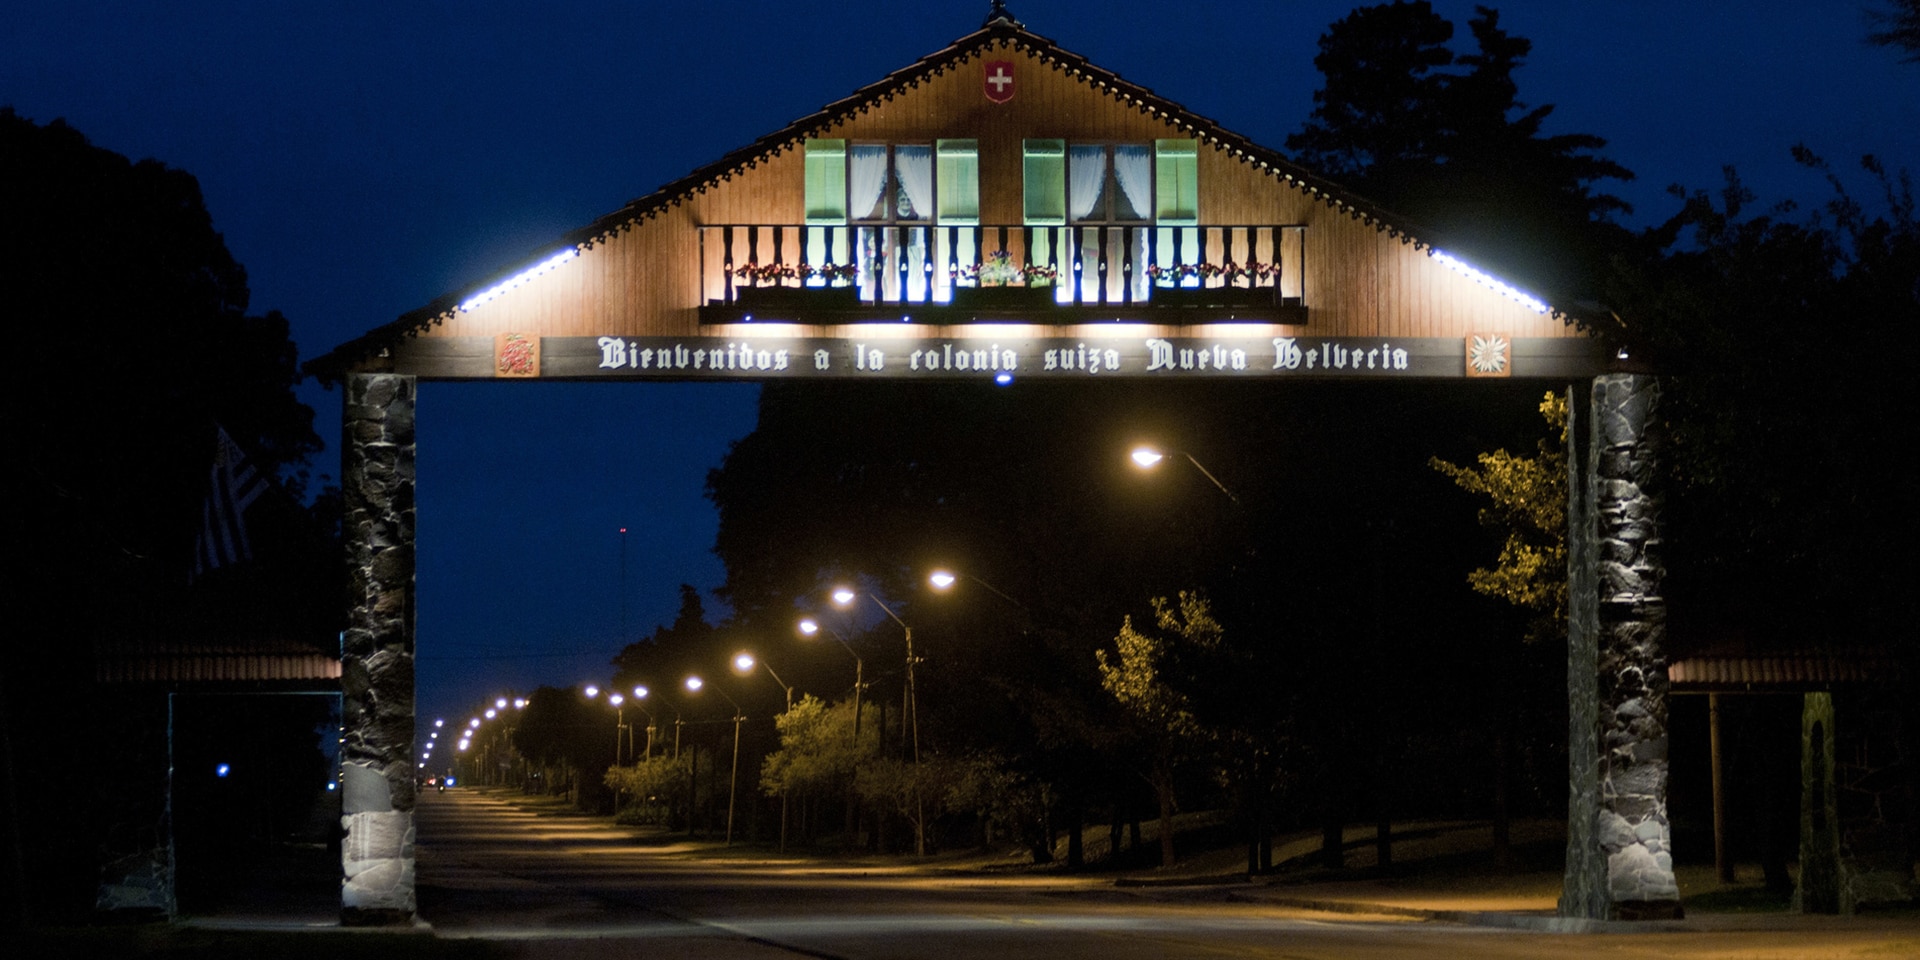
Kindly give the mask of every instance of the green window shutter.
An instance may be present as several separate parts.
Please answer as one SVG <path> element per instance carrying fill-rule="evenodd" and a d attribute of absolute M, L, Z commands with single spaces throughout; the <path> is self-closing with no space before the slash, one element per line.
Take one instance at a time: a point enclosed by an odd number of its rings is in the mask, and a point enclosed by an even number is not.
<path fill-rule="evenodd" d="M 1066 148 L 1064 139 L 1024 140 L 1023 184 L 1024 222 L 1031 225 L 1063 225 L 1066 221 Z"/>
<path fill-rule="evenodd" d="M 977 140 L 969 139 L 939 140 L 936 145 L 937 163 L 936 178 L 938 199 L 937 218 L 940 223 L 971 225 L 979 223 L 979 169 Z"/>
<path fill-rule="evenodd" d="M 1190 225 L 1198 223 L 1197 183 L 1197 141 L 1189 139 L 1164 139 L 1155 141 L 1155 219 L 1160 224 Z"/>
<path fill-rule="evenodd" d="M 846 202 L 846 141 L 841 139 L 808 139 L 805 145 L 805 215 L 807 223 L 845 223 L 847 219 Z"/>

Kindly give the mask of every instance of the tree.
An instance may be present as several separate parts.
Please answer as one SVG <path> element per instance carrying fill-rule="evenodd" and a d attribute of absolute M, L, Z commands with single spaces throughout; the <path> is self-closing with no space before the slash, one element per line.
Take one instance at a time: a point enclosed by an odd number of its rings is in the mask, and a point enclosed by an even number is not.
<path fill-rule="evenodd" d="M 1887 0 L 1890 9 L 1867 9 L 1868 18 L 1875 28 L 1868 34 L 1868 42 L 1877 45 L 1897 48 L 1903 51 L 1902 62 L 1920 63 L 1920 0 Z"/>
<path fill-rule="evenodd" d="M 849 783 L 864 759 L 877 754 L 881 737 L 876 709 L 863 706 L 864 720 L 860 743 L 854 741 L 851 703 L 831 704 L 807 694 L 775 718 L 781 746 L 764 758 L 761 777 L 762 790 L 769 796 L 827 795 Z"/>
<path fill-rule="evenodd" d="M 617 793 L 623 793 L 631 799 L 620 814 L 621 822 L 672 824 L 676 798 L 685 796 L 690 784 L 691 757 L 675 757 L 662 755 L 649 757 L 637 764 L 609 767 L 604 774 L 605 784 Z"/>
<path fill-rule="evenodd" d="M 1099 650 L 1095 653 L 1104 689 L 1118 702 L 1136 734 L 1136 751 L 1144 768 L 1141 775 L 1152 785 L 1159 805 L 1161 860 L 1163 867 L 1175 863 L 1174 822 L 1176 769 L 1201 752 L 1212 737 L 1194 716 L 1191 696 L 1183 682 L 1193 657 L 1218 651 L 1224 632 L 1206 600 L 1196 592 L 1181 591 L 1175 606 L 1162 597 L 1152 599 L 1156 634 L 1136 630 L 1130 616 L 1124 620 L 1113 651 Z"/>
<path fill-rule="evenodd" d="M 1497 10 L 1480 6 L 1469 23 L 1475 51 L 1457 56 L 1449 46 L 1455 27 L 1422 0 L 1362 7 L 1331 25 L 1314 60 L 1326 79 L 1308 121 L 1285 142 L 1299 162 L 1341 182 L 1422 226 L 1424 237 L 1564 301 L 1596 293 L 1610 254 L 1630 236 L 1607 219 L 1630 208 L 1622 199 L 1595 189 L 1600 181 L 1632 179 L 1631 171 L 1596 154 L 1607 142 L 1590 134 L 1544 134 L 1552 105 L 1530 107 L 1519 100 L 1515 76 L 1532 44 L 1501 29 Z"/>
<path fill-rule="evenodd" d="M 684 583 L 679 586 L 680 604 L 673 624 L 657 626 L 651 635 L 626 646 L 612 658 L 614 688 L 623 690 L 637 683 L 666 683 L 691 673 L 704 673 L 706 664 L 717 663 L 726 652 L 719 649 L 715 628 L 707 622 L 703 601 L 697 588 Z"/>
<path fill-rule="evenodd" d="M 1882 186 L 1873 212 L 1833 180 L 1833 200 L 1804 217 L 1790 205 L 1756 209 L 1756 199 L 1731 169 L 1721 190 L 1681 192 L 1685 205 L 1677 216 L 1651 233 L 1663 254 L 1624 265 L 1610 294 L 1634 356 L 1671 375 L 1661 401 L 1670 424 L 1667 547 L 1675 635 L 1713 633 L 1743 637 L 1762 648 L 1848 642 L 1847 638 L 1904 636 L 1913 614 L 1909 475 L 1888 451 L 1899 448 L 1909 406 L 1892 386 L 1908 379 L 1903 364 L 1920 339 L 1920 225 L 1910 181 L 1867 156 L 1861 164 Z M 1830 176 L 1824 161 L 1801 147 L 1795 154 L 1811 171 Z"/>
<path fill-rule="evenodd" d="M 1492 500 L 1477 513 L 1480 525 L 1502 533 L 1503 543 L 1495 566 L 1473 569 L 1466 578 L 1475 592 L 1502 600 L 1533 614 L 1525 637 L 1531 643 L 1565 636 L 1568 594 L 1566 509 L 1568 496 L 1568 403 L 1563 395 L 1549 391 L 1538 407 L 1553 432 L 1550 437 L 1540 439 L 1535 457 L 1519 457 L 1503 449 L 1478 454 L 1478 468 L 1462 467 L 1435 456 L 1429 464 L 1467 491 Z"/>
<path fill-rule="evenodd" d="M 6 541 L 32 553 L 7 580 L 16 643 L 0 670 L 0 739 L 14 748 L 1 799 L 17 799 L 0 817 L 36 824 L 38 836 L 69 838 L 18 852 L 13 864 L 36 878 L 32 889 L 7 898 L 43 911 L 89 910 L 97 892 L 95 829 L 147 788 L 69 771 L 78 758 L 66 739 L 22 736 L 18 731 L 69 727 L 85 740 L 120 745 L 119 731 L 88 730 L 112 712 L 91 709 L 95 651 L 101 643 L 250 639 L 268 630 L 323 645 L 338 634 L 340 557 L 318 522 L 299 532 L 308 457 L 321 448 L 310 411 L 293 396 L 301 375 L 284 316 L 250 314 L 246 275 L 215 230 L 195 177 L 155 160 L 134 161 L 95 146 L 62 120 L 43 125 L 0 107 L 0 279 L 16 362 L 0 391 L 12 420 Z M 188 580 L 218 426 L 290 493 L 274 519 L 290 536 L 255 538 L 257 563 L 242 577 L 232 567 L 190 586 Z M 31 789 L 14 777 L 24 771 L 62 783 L 99 784 L 100 797 L 83 799 Z"/>

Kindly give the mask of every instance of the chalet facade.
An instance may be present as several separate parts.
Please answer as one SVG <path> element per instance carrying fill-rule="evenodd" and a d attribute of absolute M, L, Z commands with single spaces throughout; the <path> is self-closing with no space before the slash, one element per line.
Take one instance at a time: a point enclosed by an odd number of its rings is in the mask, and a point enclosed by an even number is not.
<path fill-rule="evenodd" d="M 766 380 L 780 378 L 1411 378 L 1530 377 L 1592 393 L 1577 415 L 1581 466 L 1573 506 L 1574 627 L 1569 649 L 1574 791 L 1565 913 L 1585 917 L 1667 917 L 1679 912 L 1666 816 L 1664 616 L 1656 555 L 1658 502 L 1641 491 L 1658 388 L 1650 377 L 1615 371 L 1615 352 L 1586 333 L 1570 315 L 1432 247 L 1415 227 L 1255 144 L 1028 31 L 998 4 L 983 29 L 578 230 L 512 270 L 436 300 L 317 359 L 308 369 L 346 384 L 344 474 L 353 600 L 344 641 L 344 913 L 349 922 L 400 922 L 412 917 L 413 399 L 418 379 Z"/>
<path fill-rule="evenodd" d="M 439 378 L 544 377 L 708 378 L 790 376 L 1165 374 L 1196 371 L 1200 359 L 1157 363 L 1147 340 L 1207 349 L 1209 375 L 1216 342 L 1247 353 L 1228 369 L 1250 376 L 1592 376 L 1606 354 L 1560 311 L 1432 248 L 1407 224 L 1266 150 L 999 17 L 978 32 L 592 223 L 510 274 L 439 299 L 317 361 L 322 374 L 375 370 Z M 1003 355 L 963 367 L 913 364 L 914 341 L 976 341 L 982 324 Z M 1116 366 L 1048 365 L 1047 348 L 1096 341 L 1124 362 Z M 699 338 L 735 344 L 728 355 L 697 354 Z"/>

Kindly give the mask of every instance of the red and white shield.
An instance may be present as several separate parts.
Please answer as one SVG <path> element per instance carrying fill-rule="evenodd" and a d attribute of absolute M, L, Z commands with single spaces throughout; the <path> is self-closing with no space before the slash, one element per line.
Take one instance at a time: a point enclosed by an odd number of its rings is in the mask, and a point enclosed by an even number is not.
<path fill-rule="evenodd" d="M 984 90 L 987 100 L 996 103 L 1006 103 L 1013 99 L 1015 86 L 1014 65 L 1011 61 L 987 61 L 984 65 Z"/>

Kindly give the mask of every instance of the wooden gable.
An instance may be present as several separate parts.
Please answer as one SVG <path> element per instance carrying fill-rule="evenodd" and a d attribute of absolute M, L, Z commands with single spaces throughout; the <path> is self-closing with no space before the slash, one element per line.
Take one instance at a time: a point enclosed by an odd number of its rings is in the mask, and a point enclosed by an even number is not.
<path fill-rule="evenodd" d="M 556 245 L 553 253 L 470 290 L 455 292 L 337 349 L 312 365 L 323 376 L 380 369 L 431 377 L 770 376 L 794 372 L 788 356 L 828 357 L 810 368 L 833 376 L 867 372 L 854 342 L 943 343 L 965 345 L 984 335 L 1014 344 L 1034 365 L 1048 344 L 1119 342 L 1140 372 L 1169 369 L 1152 358 L 1162 344 L 1206 351 L 1215 341 L 1273 355 L 1231 369 L 1329 375 L 1348 371 L 1347 350 L 1385 352 L 1353 370 L 1395 369 L 1430 376 L 1581 376 L 1600 369 L 1606 355 L 1566 315 L 1436 251 L 1408 224 L 1200 116 L 1099 68 L 1004 19 L 589 225 Z M 805 211 L 805 143 L 811 138 L 893 144 L 965 139 L 977 142 L 979 226 L 913 228 L 893 241 L 897 261 L 915 243 L 919 261 L 846 262 L 860 280 L 765 280 L 790 296 L 779 309 L 754 311 L 763 280 L 742 275 L 748 263 L 804 272 L 863 234 L 852 224 L 822 240 Z M 1182 228 L 1056 228 L 1048 241 L 1022 222 L 1023 143 L 1040 139 L 1083 143 L 1195 141 L 1199 223 Z M 1064 287 L 1017 308 L 963 309 L 969 270 L 996 248 L 1032 265 L 1043 248 Z M 1158 264 L 1192 264 L 1198 256 L 1208 269 L 1253 263 L 1274 276 L 1153 281 L 1146 274 Z M 728 347 L 779 360 L 654 364 L 655 352 L 672 344 L 696 353 Z M 1012 73 L 1011 95 L 1000 103 L 989 97 L 988 66 Z M 1182 282 L 1213 289 L 1216 295 L 1176 289 Z M 1288 349 L 1306 360 L 1282 371 Z M 1180 296 L 1196 307 L 1165 309 Z"/>

